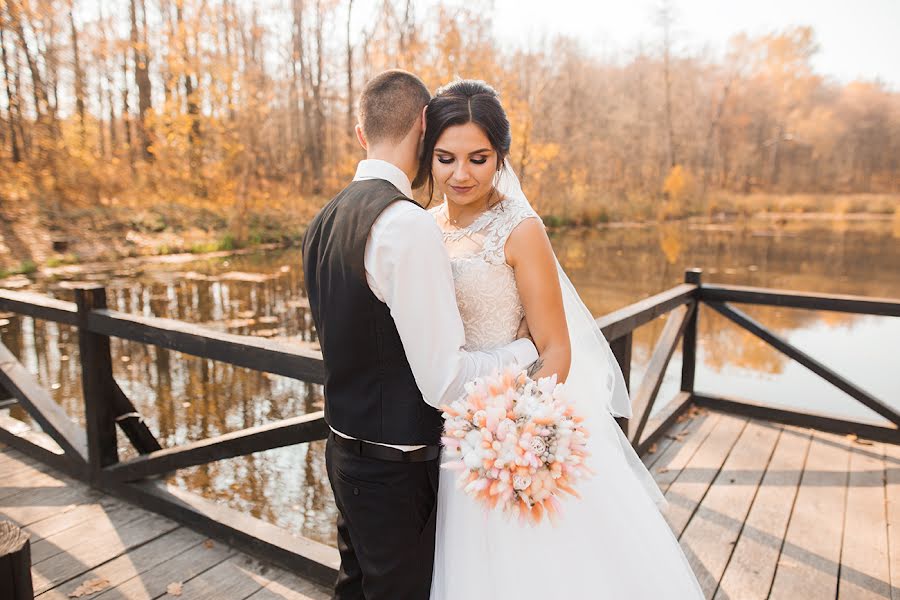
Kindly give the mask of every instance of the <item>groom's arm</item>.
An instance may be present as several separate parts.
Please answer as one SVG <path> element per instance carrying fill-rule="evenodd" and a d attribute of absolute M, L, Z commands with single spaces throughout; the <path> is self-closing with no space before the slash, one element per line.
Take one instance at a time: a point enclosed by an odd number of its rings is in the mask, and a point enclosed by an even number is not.
<path fill-rule="evenodd" d="M 456 400 L 464 391 L 464 385 L 475 378 L 513 363 L 525 367 L 538 359 L 538 352 L 530 339 L 519 339 L 508 345 L 491 351 L 467 352 L 462 349 L 465 343 L 464 329 L 456 301 L 455 290 L 450 264 L 439 229 L 427 212 L 405 202 L 398 202 L 386 209 L 373 226 L 366 248 L 365 264 L 367 279 L 371 289 L 390 309 L 416 382 L 426 402 L 434 407 Z"/>

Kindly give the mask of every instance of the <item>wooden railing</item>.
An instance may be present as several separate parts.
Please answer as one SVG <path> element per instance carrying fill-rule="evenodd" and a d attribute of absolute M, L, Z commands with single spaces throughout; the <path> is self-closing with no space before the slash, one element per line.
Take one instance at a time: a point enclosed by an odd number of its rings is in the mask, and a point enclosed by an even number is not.
<path fill-rule="evenodd" d="M 170 319 L 136 316 L 108 309 L 104 287 L 88 284 L 75 288 L 75 302 L 66 302 L 38 294 L 0 290 L 0 310 L 74 326 L 78 332 L 86 428 L 73 424 L 58 404 L 4 345 L 0 344 L 0 393 L 0 407 L 18 403 L 55 443 L 58 449 L 34 436 L 20 436 L 0 422 L 0 440 L 33 457 L 102 489 L 164 514 L 321 581 L 330 582 L 337 566 L 337 551 L 311 540 L 293 537 L 274 526 L 159 482 L 159 477 L 180 469 L 281 447 L 325 439 L 328 429 L 321 411 L 164 449 L 112 375 L 111 336 L 321 385 L 324 372 L 320 353 L 254 337 L 233 335 Z M 895 409 L 809 356 L 729 304 L 733 302 L 900 317 L 900 301 L 728 286 L 702 285 L 700 271 L 692 268 L 685 273 L 685 283 L 597 319 L 617 358 L 631 392 L 633 417 L 619 422 L 638 452 L 646 451 L 692 403 L 761 418 L 900 444 L 900 416 Z M 822 377 L 886 419 L 889 425 L 849 421 L 811 412 L 794 412 L 746 400 L 707 395 L 695 391 L 698 314 L 703 303 Z M 664 315 L 667 321 L 652 353 L 644 376 L 637 386 L 630 385 L 634 330 Z M 681 389 L 658 411 L 654 411 L 664 374 L 680 341 L 682 345 Z M 119 461 L 115 428 L 120 428 L 140 456 Z"/>

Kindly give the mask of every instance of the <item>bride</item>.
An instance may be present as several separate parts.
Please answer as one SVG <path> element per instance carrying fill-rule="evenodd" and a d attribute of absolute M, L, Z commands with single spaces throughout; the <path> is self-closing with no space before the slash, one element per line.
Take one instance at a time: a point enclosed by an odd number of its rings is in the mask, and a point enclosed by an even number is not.
<path fill-rule="evenodd" d="M 542 222 L 525 197 L 506 159 L 511 143 L 510 126 L 496 92 L 483 82 L 463 80 L 442 87 L 428 105 L 421 167 L 414 187 L 428 183 L 429 193 L 444 196 L 445 202 L 430 211 L 440 227 L 451 261 L 458 303 L 465 328 L 467 350 L 483 350 L 502 346 L 515 339 L 523 316 L 541 356 L 531 371 L 535 378 L 556 374 L 565 384 L 591 434 L 588 448 L 595 477 L 579 482 L 580 499 L 564 499 L 562 516 L 556 524 L 523 525 L 496 511 L 488 512 L 456 486 L 456 472 L 442 468 L 439 485 L 436 544 L 431 600 L 490 599 L 691 599 L 704 597 L 686 558 L 661 513 L 666 501 L 613 418 L 630 415 L 630 404 L 622 375 L 599 329 L 557 262 Z"/>

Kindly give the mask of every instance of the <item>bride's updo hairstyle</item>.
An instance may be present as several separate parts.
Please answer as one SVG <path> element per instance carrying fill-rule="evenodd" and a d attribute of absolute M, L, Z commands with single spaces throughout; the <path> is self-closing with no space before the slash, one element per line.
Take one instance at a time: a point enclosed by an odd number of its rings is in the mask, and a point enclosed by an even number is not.
<path fill-rule="evenodd" d="M 429 203 L 433 199 L 434 189 L 434 180 L 432 170 L 433 153 L 438 139 L 448 127 L 474 123 L 484 132 L 497 156 L 498 162 L 498 171 L 502 169 L 511 144 L 510 124 L 499 98 L 499 94 L 485 82 L 477 80 L 458 80 L 439 88 L 434 96 L 428 104 L 426 114 L 426 127 L 420 164 L 413 186 L 419 188 L 427 183 Z"/>

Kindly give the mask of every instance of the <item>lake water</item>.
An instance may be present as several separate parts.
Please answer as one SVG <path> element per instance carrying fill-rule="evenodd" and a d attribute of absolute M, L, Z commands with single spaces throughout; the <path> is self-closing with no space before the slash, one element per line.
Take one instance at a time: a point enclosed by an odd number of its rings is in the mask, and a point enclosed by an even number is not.
<path fill-rule="evenodd" d="M 678 223 L 648 226 L 620 226 L 553 233 L 552 242 L 563 265 L 591 311 L 598 316 L 681 283 L 685 268 L 702 267 L 705 282 L 900 298 L 900 233 L 890 221 L 795 221 L 755 220 L 744 223 Z M 72 294 L 61 285 L 65 279 L 101 281 L 106 285 L 111 309 L 178 319 L 234 333 L 270 337 L 290 343 L 307 344 L 315 339 L 304 294 L 299 249 L 290 249 L 236 256 L 134 265 L 125 262 L 35 281 L 31 289 L 69 300 Z M 125 341 L 112 340 L 116 378 L 165 448 L 322 409 L 320 387 Z M 170 482 L 310 538 L 333 544 L 334 506 L 325 473 L 322 441 L 254 454 L 177 472 Z M 696 390 L 877 422 L 877 414 L 708 309 L 701 309 Z M 900 319 L 767 307 L 739 306 L 763 324 L 882 400 L 900 407 Z M 77 341 L 73 328 L 8 314 L 0 316 L 0 337 L 76 421 L 83 421 Z M 632 386 L 639 382 L 664 322 L 660 318 L 635 332 Z M 658 399 L 659 407 L 676 393 L 680 378 L 680 355 L 675 353 Z M 127 440 L 120 435 L 120 456 L 132 456 Z M 23 409 L 12 407 L 11 415 L 30 422 Z"/>

